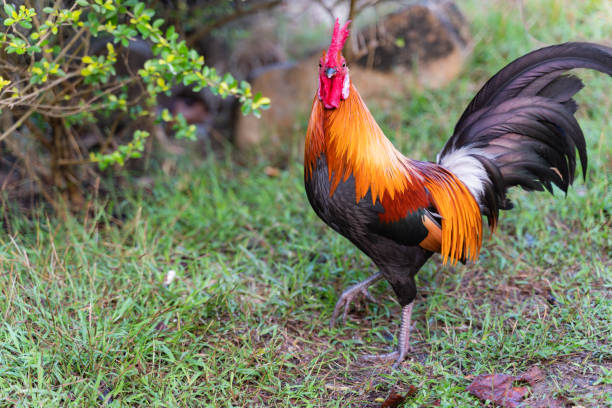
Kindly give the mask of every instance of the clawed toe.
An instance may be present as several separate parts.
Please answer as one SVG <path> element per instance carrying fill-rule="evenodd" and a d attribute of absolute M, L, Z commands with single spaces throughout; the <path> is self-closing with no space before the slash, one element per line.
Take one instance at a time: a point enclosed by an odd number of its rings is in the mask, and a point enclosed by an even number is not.
<path fill-rule="evenodd" d="M 364 288 L 361 292 L 361 293 L 364 297 L 366 299 L 373 303 L 378 304 L 378 303 L 377 299 L 372 296 L 367 288 Z"/>
<path fill-rule="evenodd" d="M 393 351 L 395 352 L 380 354 L 367 354 L 362 356 L 361 358 L 367 361 L 372 362 L 382 362 L 397 361 L 397 360 L 399 356 L 399 352 L 397 351 Z"/>
<path fill-rule="evenodd" d="M 381 354 L 371 354 L 363 355 L 361 358 L 369 362 L 387 362 L 394 361 L 392 368 L 396 369 L 405 360 L 408 349 L 403 353 L 397 350 L 393 352 L 389 353 Z"/>
<path fill-rule="evenodd" d="M 366 299 L 374 303 L 378 303 L 376 299 L 369 293 L 368 287 L 370 286 L 382 278 L 382 273 L 377 273 L 364 281 L 350 287 L 341 294 L 335 306 L 330 323 L 330 328 L 334 326 L 335 322 L 342 312 L 342 321 L 345 325 L 351 303 L 360 295 Z"/>
<path fill-rule="evenodd" d="M 330 327 L 333 327 L 336 321 L 340 314 L 342 314 L 342 323 L 346 325 L 346 322 L 349 310 L 351 304 L 358 295 L 364 292 L 358 291 L 350 293 L 343 293 L 338 300 L 334 309 L 331 319 L 330 323 Z M 369 299 L 372 298 L 370 294 L 370 298 L 365 297 Z"/>

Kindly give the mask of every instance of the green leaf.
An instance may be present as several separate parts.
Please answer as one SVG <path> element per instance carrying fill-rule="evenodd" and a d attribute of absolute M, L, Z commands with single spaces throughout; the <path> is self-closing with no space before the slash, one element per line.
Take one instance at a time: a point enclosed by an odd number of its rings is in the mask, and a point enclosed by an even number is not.
<path fill-rule="evenodd" d="M 4 5 L 4 9 L 5 13 L 9 16 L 12 16 L 16 11 L 15 12 L 15 8 L 12 4 L 8 4 L 8 3 Z"/>
<path fill-rule="evenodd" d="M 253 109 L 255 110 L 261 108 L 266 109 L 269 105 L 271 101 L 269 98 L 262 96 L 261 92 L 258 92 L 253 98 Z"/>
<path fill-rule="evenodd" d="M 144 10 L 145 7 L 144 3 L 140 2 L 136 4 L 136 5 L 134 8 L 134 14 L 137 18 L 141 15 Z"/>
<path fill-rule="evenodd" d="M 173 118 L 168 109 L 164 109 L 161 114 L 161 118 L 164 122 L 168 122 L 172 121 Z"/>
<path fill-rule="evenodd" d="M 245 103 L 241 106 L 241 110 L 242 114 L 246 116 L 247 115 L 252 111 L 250 104 Z"/>

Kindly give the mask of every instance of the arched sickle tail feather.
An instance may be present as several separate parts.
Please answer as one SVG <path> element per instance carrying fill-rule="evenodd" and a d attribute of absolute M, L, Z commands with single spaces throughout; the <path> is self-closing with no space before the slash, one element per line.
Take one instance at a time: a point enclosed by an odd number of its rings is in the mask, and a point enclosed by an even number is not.
<path fill-rule="evenodd" d="M 514 61 L 500 71 L 487 82 L 470 103 L 456 125 L 453 135 L 438 156 L 438 163 L 452 172 L 467 186 L 478 201 L 483 213 L 487 215 L 492 226 L 496 223 L 499 210 L 512 208 L 506 196 L 507 189 L 518 185 L 527 190 L 552 190 L 553 183 L 565 192 L 574 179 L 577 151 L 585 175 L 587 164 L 586 144 L 583 133 L 574 116 L 578 105 L 572 98 L 583 86 L 581 79 L 564 73 L 575 68 L 588 68 L 612 75 L 612 48 L 596 44 L 575 42 L 551 46 L 534 51 Z"/>

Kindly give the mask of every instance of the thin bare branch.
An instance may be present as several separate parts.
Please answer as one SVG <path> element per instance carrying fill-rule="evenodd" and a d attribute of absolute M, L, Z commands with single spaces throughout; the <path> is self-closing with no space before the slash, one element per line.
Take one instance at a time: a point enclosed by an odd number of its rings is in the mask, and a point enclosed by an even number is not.
<path fill-rule="evenodd" d="M 336 19 L 335 18 L 335 14 L 333 10 L 333 6 L 329 6 L 322 0 L 316 0 L 316 3 L 327 12 L 332 20 Z"/>
<path fill-rule="evenodd" d="M 355 16 L 357 0 L 350 0 L 350 4 L 348 17 L 347 20 L 350 21 L 354 21 L 356 14 Z M 345 52 L 344 52 L 346 60 L 349 63 L 353 61 L 354 59 L 354 50 L 352 46 L 349 46 L 345 48 Z M 349 33 L 348 44 L 350 45 L 351 43 L 352 29 Z"/>
<path fill-rule="evenodd" d="M 12 133 L 21 126 L 24 122 L 26 120 L 36 111 L 37 107 L 33 106 L 26 112 L 10 127 L 4 132 L 0 135 L 0 141 L 4 140 L 6 137 Z"/>

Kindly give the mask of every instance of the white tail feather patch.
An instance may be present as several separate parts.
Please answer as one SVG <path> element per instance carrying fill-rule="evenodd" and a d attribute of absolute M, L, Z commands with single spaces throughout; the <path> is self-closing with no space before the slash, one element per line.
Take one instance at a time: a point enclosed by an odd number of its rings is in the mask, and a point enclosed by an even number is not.
<path fill-rule="evenodd" d="M 490 182 L 487 172 L 481 162 L 472 155 L 478 155 L 490 158 L 490 155 L 479 149 L 471 149 L 468 147 L 462 147 L 441 157 L 438 157 L 438 164 L 450 171 L 468 188 L 479 204 L 482 204 L 482 196 L 485 187 L 485 183 Z"/>

